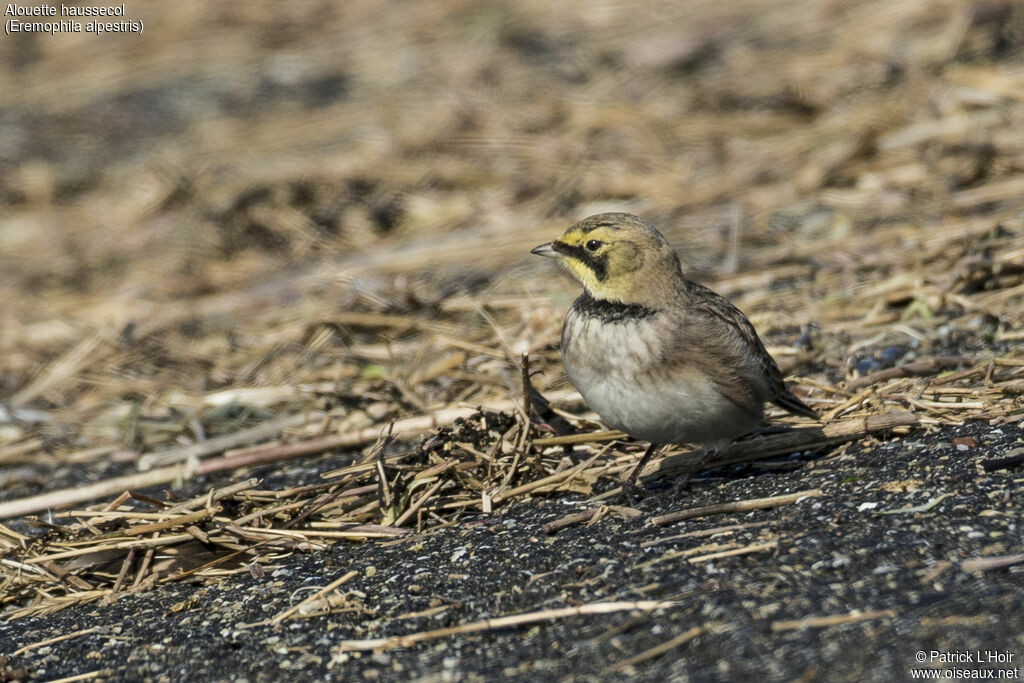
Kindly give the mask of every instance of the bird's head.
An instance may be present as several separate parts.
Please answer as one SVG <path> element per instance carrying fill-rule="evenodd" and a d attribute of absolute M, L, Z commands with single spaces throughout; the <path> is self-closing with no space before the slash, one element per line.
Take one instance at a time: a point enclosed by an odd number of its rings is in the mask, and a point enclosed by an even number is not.
<path fill-rule="evenodd" d="M 531 253 L 558 259 L 583 286 L 592 297 L 629 304 L 658 305 L 674 295 L 682 276 L 679 259 L 672 247 L 659 231 L 637 216 L 626 213 L 601 213 L 584 219 L 569 228 L 557 240 L 535 247 Z"/>

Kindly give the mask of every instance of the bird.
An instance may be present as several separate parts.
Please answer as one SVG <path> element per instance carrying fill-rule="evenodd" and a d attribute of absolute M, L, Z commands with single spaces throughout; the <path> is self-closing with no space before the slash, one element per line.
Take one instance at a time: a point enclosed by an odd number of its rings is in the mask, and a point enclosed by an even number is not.
<path fill-rule="evenodd" d="M 592 215 L 569 227 L 557 240 L 536 246 L 530 253 L 558 260 L 584 288 L 565 316 L 561 334 L 561 356 L 570 382 L 606 425 L 650 445 L 624 482 L 623 490 L 634 489 L 638 476 L 654 452 L 664 444 L 688 444 L 705 447 L 698 470 L 732 440 L 747 433 L 764 421 L 764 403 L 771 402 L 792 414 L 818 419 L 816 412 L 787 388 L 777 365 L 747 317 L 727 299 L 708 288 L 685 277 L 679 256 L 661 232 L 642 218 L 628 213 L 615 212 Z"/>

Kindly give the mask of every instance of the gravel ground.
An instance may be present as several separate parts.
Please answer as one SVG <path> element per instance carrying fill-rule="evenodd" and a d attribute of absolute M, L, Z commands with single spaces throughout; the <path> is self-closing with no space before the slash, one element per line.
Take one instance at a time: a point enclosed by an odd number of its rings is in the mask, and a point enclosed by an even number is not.
<path fill-rule="evenodd" d="M 571 526 L 549 535 L 542 527 L 588 505 L 577 497 L 518 503 L 493 516 L 466 516 L 459 525 L 389 543 L 340 543 L 323 552 L 293 556 L 260 576 L 239 573 L 212 585 L 175 585 L 121 598 L 111 607 L 93 605 L 0 625 L 0 650 L 8 655 L 27 645 L 90 628 L 89 633 L 14 655 L 6 662 L 7 678 L 41 681 L 99 671 L 106 680 L 362 680 L 608 680 L 912 680 L 916 669 L 946 677 L 1018 676 L 1024 648 L 1024 575 L 1020 565 L 973 572 L 965 560 L 1006 554 L 1022 544 L 1019 468 L 987 472 L 978 464 L 1018 446 L 1017 430 L 976 423 L 916 432 L 904 438 L 858 442 L 839 455 L 712 471 L 678 492 L 667 482 L 655 482 L 636 506 L 641 514 L 629 519 L 610 513 L 591 525 Z M 562 617 L 516 627 L 437 638 L 409 647 L 338 653 L 339 641 L 409 634 L 501 616 L 605 602 L 671 600 L 664 609 Z M 816 489 L 823 494 L 777 508 L 707 516 L 658 527 L 650 519 L 670 511 Z M 352 570 L 357 575 L 344 585 L 341 611 L 326 616 L 250 627 Z M 829 616 L 849 617 L 845 623 L 786 623 Z M 708 560 L 701 556 L 742 547 L 750 552 Z M 677 638 L 681 641 L 659 654 L 646 651 Z M 708 537 L 693 532 L 735 526 Z M 965 663 L 941 662 L 948 657 L 971 658 Z M 631 666 L 627 660 L 643 652 L 648 655 Z M 767 550 L 750 551 L 750 544 L 767 544 Z"/>

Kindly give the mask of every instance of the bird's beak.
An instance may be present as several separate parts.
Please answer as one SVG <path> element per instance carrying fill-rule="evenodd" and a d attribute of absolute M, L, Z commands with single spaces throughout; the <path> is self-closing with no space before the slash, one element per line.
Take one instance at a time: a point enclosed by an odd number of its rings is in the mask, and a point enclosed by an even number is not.
<path fill-rule="evenodd" d="M 554 258 L 559 258 L 561 255 L 555 249 L 552 242 L 548 242 L 540 245 L 532 249 L 530 253 L 537 255 Z"/>

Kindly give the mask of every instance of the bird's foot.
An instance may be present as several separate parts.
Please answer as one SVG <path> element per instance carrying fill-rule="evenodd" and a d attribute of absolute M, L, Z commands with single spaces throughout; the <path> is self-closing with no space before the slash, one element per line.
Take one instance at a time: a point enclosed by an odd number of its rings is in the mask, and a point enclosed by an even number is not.
<path fill-rule="evenodd" d="M 626 480 L 622 484 L 617 498 L 619 503 L 626 506 L 631 507 L 645 497 L 646 491 L 644 486 L 633 481 Z"/>

